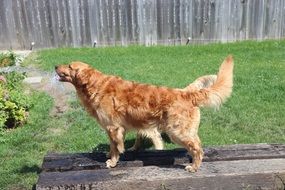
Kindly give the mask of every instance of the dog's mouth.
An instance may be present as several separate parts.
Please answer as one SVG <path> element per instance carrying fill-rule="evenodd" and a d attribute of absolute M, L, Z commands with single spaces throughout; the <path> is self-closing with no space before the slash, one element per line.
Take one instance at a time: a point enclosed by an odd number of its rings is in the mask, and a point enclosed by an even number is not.
<path fill-rule="evenodd" d="M 63 82 L 66 82 L 67 80 L 68 75 L 67 75 L 64 73 L 60 73 L 56 71 L 56 75 L 55 76 L 56 80 Z"/>

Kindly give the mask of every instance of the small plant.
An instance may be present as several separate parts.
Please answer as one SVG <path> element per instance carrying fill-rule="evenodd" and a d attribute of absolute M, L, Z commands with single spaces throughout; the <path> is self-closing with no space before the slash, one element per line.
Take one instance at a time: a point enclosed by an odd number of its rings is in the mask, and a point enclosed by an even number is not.
<path fill-rule="evenodd" d="M 0 54 L 0 68 L 3 67 L 11 66 L 16 64 L 17 56 L 12 52 L 7 52 L 9 53 Z"/>
<path fill-rule="evenodd" d="M 23 89 L 21 83 L 24 78 L 24 75 L 19 73 L 13 72 L 10 73 L 4 75 L 0 75 L 0 130 L 3 130 L 2 131 L 6 128 L 14 128 L 22 125 L 26 122 L 28 115 L 28 111 L 31 106 L 31 102 L 30 97 L 23 93 Z"/>

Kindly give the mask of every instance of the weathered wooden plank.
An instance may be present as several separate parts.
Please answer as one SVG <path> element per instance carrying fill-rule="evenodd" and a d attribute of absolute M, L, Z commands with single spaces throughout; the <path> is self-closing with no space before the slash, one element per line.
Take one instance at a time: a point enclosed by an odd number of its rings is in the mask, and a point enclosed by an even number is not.
<path fill-rule="evenodd" d="M 81 0 L 81 27 L 83 27 L 82 33 L 83 37 L 82 42 L 82 46 L 87 46 L 91 47 L 92 45 L 91 37 L 90 33 L 89 16 L 89 11 L 88 7 L 89 7 L 88 1 L 84 0 Z"/>
<path fill-rule="evenodd" d="M 169 43 L 168 40 L 170 37 L 169 28 L 171 27 L 169 23 L 169 5 L 170 1 L 168 0 L 158 0 L 157 3 L 157 28 L 158 44 L 163 44 L 167 45 Z"/>
<path fill-rule="evenodd" d="M 232 1 L 234 2 L 230 3 L 229 8 L 230 17 L 228 32 L 228 37 L 227 37 L 229 42 L 233 42 L 237 40 L 237 32 L 235 31 L 238 31 L 237 26 L 237 21 L 239 17 L 238 12 L 238 7 L 239 9 L 238 4 L 241 2 L 238 0 L 234 0 Z"/>
<path fill-rule="evenodd" d="M 139 31 L 138 16 L 138 4 L 137 0 L 133 0 L 132 3 L 133 1 L 132 7 L 133 21 L 132 19 L 133 31 L 133 38 L 136 44 L 140 43 L 139 42 Z"/>
<path fill-rule="evenodd" d="M 56 47 L 55 44 L 54 32 L 53 28 L 52 13 L 50 2 L 51 1 L 43 1 L 42 11 L 45 25 L 44 23 L 44 30 L 46 38 L 44 42 L 44 43 L 48 44 L 45 46 L 50 47 Z"/>
<path fill-rule="evenodd" d="M 2 6 L 0 6 L 0 19 L 1 17 L 0 24 L 0 38 L 1 42 L 0 47 L 4 46 L 5 48 L 4 44 L 6 44 L 6 46 L 8 46 L 8 49 L 11 45 L 10 40 L 11 39 L 7 37 L 8 35 L 8 29 L 7 24 L 8 26 L 7 20 L 7 16 L 6 14 L 8 10 L 7 9 L 5 6 L 7 3 L 8 2 L 3 2 Z"/>
<path fill-rule="evenodd" d="M 180 0 L 174 0 L 173 13 L 173 24 L 174 22 L 173 29 L 174 37 L 173 39 L 174 45 L 181 45 L 181 41 L 180 26 L 181 25 L 180 20 Z"/>
<path fill-rule="evenodd" d="M 266 21 L 265 26 L 266 24 L 265 32 L 267 36 L 267 38 L 280 38 L 281 30 L 282 19 L 279 18 L 282 18 L 282 11 L 285 11 L 284 6 L 282 6 L 282 4 L 283 0 L 279 0 L 273 1 L 267 0 L 266 7 Z"/>
<path fill-rule="evenodd" d="M 230 189 L 284 189 L 285 173 L 285 159 L 267 159 L 265 160 L 252 160 L 230 161 L 204 162 L 198 172 L 192 174 L 187 172 L 181 167 L 159 167 L 155 166 L 119 168 L 115 169 L 92 170 L 59 172 L 42 172 L 39 177 L 36 189 L 64 189 L 68 188 L 77 189 L 145 189 Z"/>
<path fill-rule="evenodd" d="M 59 15 L 58 15 L 61 22 L 59 25 L 58 35 L 59 41 L 59 47 L 64 47 L 69 46 L 70 42 L 70 38 L 69 31 L 70 23 L 68 17 L 68 9 L 66 8 L 68 4 L 67 5 L 66 0 L 61 0 L 63 1 L 58 1 L 59 11 L 60 9 Z"/>
<path fill-rule="evenodd" d="M 16 39 L 12 40 L 14 41 L 14 45 L 11 47 L 19 48 L 23 47 L 24 43 L 23 45 L 22 33 L 20 27 L 20 20 L 18 15 L 20 11 L 19 12 L 18 6 L 19 0 L 14 0 L 16 1 L 12 1 L 12 11 L 14 19 L 15 35 L 16 36 L 12 36 L 16 38 Z M 0 20 L 0 31 L 1 29 L 1 18 Z M 0 45 L 0 46 L 4 44 L 1 43 Z M 1 35 L 0 34 L 0 39 L 1 39 Z M 2 42 L 5 40 L 1 40 L 1 41 Z M 5 42 L 4 45 L 5 47 Z M 1 31 L 0 33 L 2 33 Z"/>
<path fill-rule="evenodd" d="M 90 32 L 90 37 L 93 44 L 94 46 L 94 42 L 98 43 L 99 37 L 99 23 L 98 25 L 99 12 L 96 5 L 97 5 L 97 3 L 95 4 L 94 0 L 88 0 L 88 2 L 89 8 L 88 6 L 89 12 L 88 10 L 89 16 Z M 98 45 L 97 43 L 96 45 Z"/>
<path fill-rule="evenodd" d="M 249 34 L 248 38 L 251 39 L 261 39 L 262 37 L 262 25 L 263 19 L 262 21 L 263 9 L 263 1 L 257 0 L 253 0 L 255 1 L 251 1 L 249 5 L 249 15 L 248 36 Z"/>
<path fill-rule="evenodd" d="M 114 15 L 116 15 L 115 18 L 114 23 L 115 23 L 114 25 L 115 35 L 114 42 L 115 40 L 115 45 L 121 45 L 121 21 L 119 15 L 119 3 L 117 2 L 115 3 L 114 1 Z"/>
<path fill-rule="evenodd" d="M 108 44 L 110 40 L 109 36 L 108 33 L 109 35 L 108 20 L 108 15 L 109 13 L 107 9 L 108 9 L 108 7 L 106 1 L 102 0 L 100 1 L 99 12 L 100 18 L 99 16 L 100 25 L 101 29 L 100 27 L 100 36 L 104 43 L 101 44 L 104 45 L 108 45 Z M 120 3 L 119 1 L 118 3 Z"/>
<path fill-rule="evenodd" d="M 238 160 L 259 159 L 285 158 L 285 145 L 275 144 L 271 145 L 265 144 L 258 144 L 256 145 L 230 145 L 230 146 L 207 148 L 204 150 L 205 154 L 203 162 L 222 161 Z M 66 171 L 73 170 L 96 169 L 102 169 L 106 168 L 105 165 L 106 157 L 106 153 L 99 152 L 97 153 L 90 153 L 68 154 L 57 154 L 51 153 L 45 156 L 44 161 L 42 167 L 43 171 Z M 191 158 L 184 149 L 176 149 L 174 150 L 163 150 L 159 151 L 153 150 L 137 152 L 128 151 L 122 155 L 121 155 L 119 164 L 117 167 L 119 168 L 127 166 L 145 166 L 152 165 L 163 166 L 187 164 L 191 159 Z"/>
<path fill-rule="evenodd" d="M 180 34 L 180 42 L 181 44 L 185 44 L 186 43 L 188 38 L 188 34 L 185 26 L 187 22 L 187 17 L 185 13 L 186 13 L 187 5 L 186 1 L 184 0 L 180 0 L 180 3 L 178 9 L 179 7 L 179 20 L 180 24 L 179 28 Z"/>
<path fill-rule="evenodd" d="M 119 10 L 120 20 L 121 36 L 121 44 L 122 46 L 126 46 L 128 43 L 129 39 L 128 26 L 129 28 L 128 23 L 129 19 L 128 10 L 127 10 L 129 5 L 127 1 L 128 0 L 122 0 L 120 3 Z"/>
<path fill-rule="evenodd" d="M 209 8 L 209 0 L 204 0 L 203 2 L 202 0 L 201 9 L 200 26 L 201 28 L 200 39 L 202 43 L 207 43 L 209 30 L 208 24 L 209 14 L 208 16 Z"/>
<path fill-rule="evenodd" d="M 282 20 L 282 11 L 285 11 L 283 6 L 282 5 L 284 2 L 284 0 L 279 0 L 275 3 L 277 3 L 275 7 L 274 6 L 276 14 L 274 16 L 273 22 L 275 23 L 274 26 L 276 29 L 276 30 L 273 36 L 274 36 L 274 38 L 280 39 L 281 37 L 281 30 L 282 26 L 281 28 Z"/>
<path fill-rule="evenodd" d="M 247 1 L 240 1 L 240 3 L 238 5 L 239 13 L 238 13 L 237 30 L 238 40 L 246 39 L 246 22 L 247 10 L 246 12 L 247 8 L 246 4 L 245 2 Z"/>
<path fill-rule="evenodd" d="M 21 29 L 20 33 L 22 34 L 21 37 L 22 44 L 21 44 L 24 49 L 28 49 L 29 47 L 29 40 L 28 35 L 29 31 L 28 30 L 29 26 L 26 15 L 26 7 L 23 1 L 21 0 L 19 1 L 17 1 L 17 5 L 18 11 L 19 14 L 17 15 L 20 21 L 20 25 Z"/>
<path fill-rule="evenodd" d="M 143 24 L 140 27 L 143 27 L 144 37 L 144 41 L 145 45 L 149 46 L 155 44 L 156 44 L 157 38 L 157 32 L 156 34 L 157 29 L 156 24 L 157 26 L 156 19 L 156 1 L 150 0 L 144 0 L 142 5 L 143 7 L 141 14 L 142 13 Z M 139 28 L 141 29 L 143 28 Z"/>
<path fill-rule="evenodd" d="M 7 37 L 6 37 L 9 41 L 10 45 L 9 49 L 10 48 L 16 45 L 17 42 L 14 40 L 12 40 L 15 35 L 16 37 L 15 25 L 15 21 L 13 12 L 9 10 L 12 10 L 12 5 L 13 7 L 12 1 L 9 1 L 4 5 L 6 17 L 6 22 L 8 26 L 9 24 L 9 27 L 4 27 L 7 28 Z"/>
<path fill-rule="evenodd" d="M 196 1 L 193 1 L 192 8 L 193 13 L 192 32 L 192 38 L 198 41 L 202 38 L 200 38 L 201 30 L 201 23 L 200 25 L 201 19 L 201 7 L 200 5 L 201 3 L 202 2 L 194 0 Z"/>
<path fill-rule="evenodd" d="M 281 7 L 281 13 L 282 11 L 281 16 L 282 19 L 281 20 L 281 31 L 280 38 L 283 38 L 285 35 L 285 3 L 283 0 L 281 5 L 280 9 Z"/>
<path fill-rule="evenodd" d="M 108 28 L 107 26 L 108 38 L 108 45 L 115 45 L 115 40 L 114 38 L 115 34 L 114 30 L 115 22 L 114 24 L 115 19 L 113 18 L 115 14 L 114 13 L 114 8 L 113 10 L 114 5 L 112 0 L 108 0 L 106 1 L 107 13 L 106 11 L 107 17 L 107 24 Z"/>
<path fill-rule="evenodd" d="M 210 1 L 209 10 L 209 21 L 208 19 L 209 35 L 208 34 L 207 39 L 215 39 L 215 35 L 216 31 L 214 30 L 216 30 L 215 26 L 216 14 L 216 5 L 214 1 Z"/>
<path fill-rule="evenodd" d="M 126 31 L 127 41 L 126 45 L 131 44 L 133 44 L 134 43 L 133 32 L 132 33 L 133 29 L 133 16 L 132 12 L 133 2 L 132 0 L 125 0 L 125 16 L 128 17 L 124 20 L 126 20 Z"/>
<path fill-rule="evenodd" d="M 194 38 L 193 35 L 193 19 L 194 15 L 193 10 L 193 1 L 194 0 L 188 2 L 187 10 L 185 10 L 189 12 L 189 14 L 187 14 L 188 19 L 187 24 L 187 26 L 190 26 L 187 28 L 188 34 L 188 38 L 186 39 L 190 38 L 191 39 L 190 43 L 192 43 Z"/>
<path fill-rule="evenodd" d="M 61 10 L 59 10 L 58 4 L 58 0 L 53 0 L 55 1 L 50 1 L 49 7 L 51 19 L 51 26 L 50 24 L 52 35 L 52 39 L 53 45 L 54 47 L 58 47 L 61 45 L 59 44 L 60 40 L 59 34 L 60 28 L 59 30 L 61 23 L 61 19 L 59 17 Z"/>

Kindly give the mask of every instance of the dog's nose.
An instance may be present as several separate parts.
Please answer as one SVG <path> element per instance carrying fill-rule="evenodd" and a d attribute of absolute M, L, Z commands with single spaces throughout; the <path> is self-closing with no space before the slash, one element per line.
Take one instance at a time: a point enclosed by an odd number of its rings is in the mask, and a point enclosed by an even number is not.
<path fill-rule="evenodd" d="M 55 69 L 58 69 L 59 66 L 57 65 L 56 64 Z"/>

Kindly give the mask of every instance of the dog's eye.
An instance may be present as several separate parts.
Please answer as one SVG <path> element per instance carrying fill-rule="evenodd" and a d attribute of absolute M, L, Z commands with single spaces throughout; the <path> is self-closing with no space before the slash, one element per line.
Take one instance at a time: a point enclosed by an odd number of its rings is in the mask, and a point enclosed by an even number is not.
<path fill-rule="evenodd" d="M 68 65 L 69 69 L 72 69 L 71 65 Z"/>

